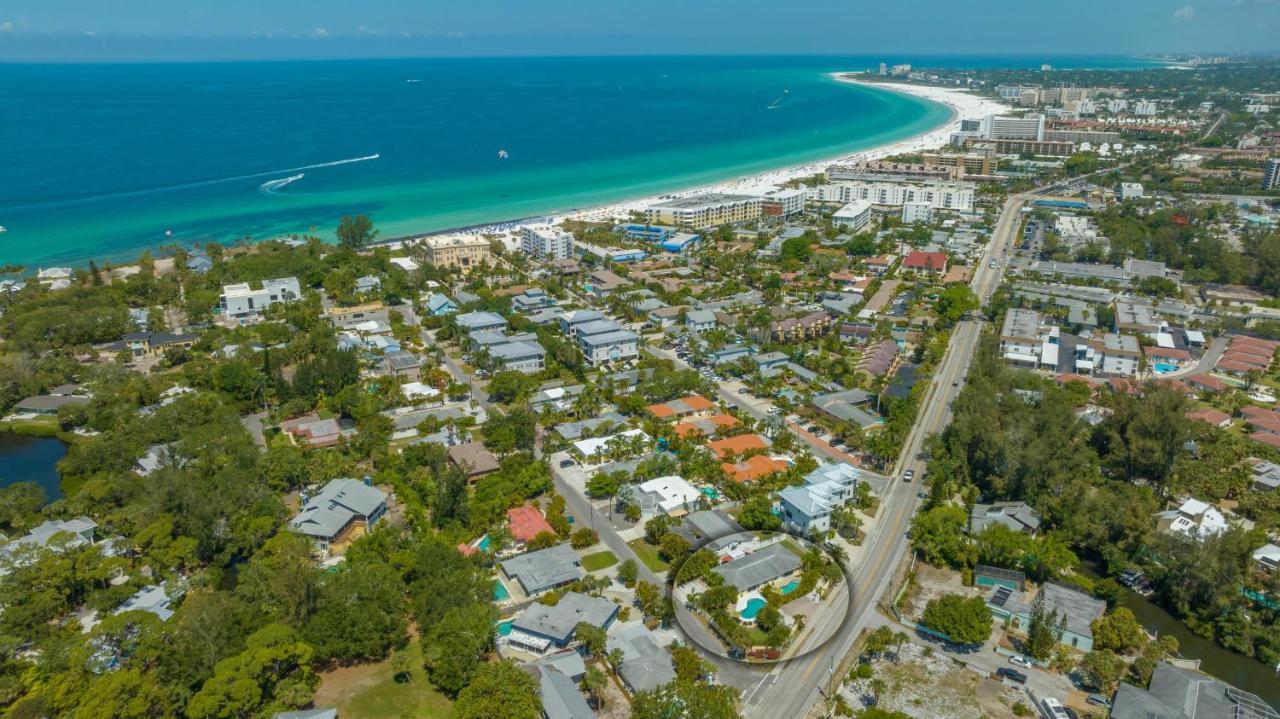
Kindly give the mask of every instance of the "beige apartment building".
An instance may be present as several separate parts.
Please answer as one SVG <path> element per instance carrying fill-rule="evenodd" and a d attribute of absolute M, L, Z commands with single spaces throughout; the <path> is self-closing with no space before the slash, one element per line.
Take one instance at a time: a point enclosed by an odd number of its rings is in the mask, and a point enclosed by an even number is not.
<path fill-rule="evenodd" d="M 468 269 L 493 261 L 489 241 L 483 237 L 454 235 L 425 238 L 419 242 L 424 249 L 427 262 L 440 267 Z"/>

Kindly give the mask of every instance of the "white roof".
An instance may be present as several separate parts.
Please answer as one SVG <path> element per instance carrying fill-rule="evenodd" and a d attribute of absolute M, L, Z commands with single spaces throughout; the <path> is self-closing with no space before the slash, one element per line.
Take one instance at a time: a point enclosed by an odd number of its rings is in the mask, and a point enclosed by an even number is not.
<path fill-rule="evenodd" d="M 1171 334 L 1167 332 L 1156 332 L 1154 338 L 1158 346 L 1162 348 L 1172 349 L 1177 347 Z"/>
<path fill-rule="evenodd" d="M 407 271 L 413 271 L 419 269 L 419 265 L 413 259 L 406 257 L 396 257 L 389 260 L 391 263 L 396 265 Z"/>
<path fill-rule="evenodd" d="M 402 393 L 408 398 L 419 398 L 417 397 L 429 398 L 434 397 L 440 394 L 439 390 L 435 388 L 417 381 L 404 384 L 401 388 Z"/>
<path fill-rule="evenodd" d="M 1200 331 L 1196 330 L 1186 330 L 1185 333 L 1189 342 L 1200 344 L 1203 344 L 1205 340 L 1204 334 Z"/>
<path fill-rule="evenodd" d="M 1253 552 L 1252 557 L 1255 561 L 1266 559 L 1275 562 L 1280 563 L 1280 547 L 1273 543 L 1268 543 Z"/>
<path fill-rule="evenodd" d="M 585 439 L 574 443 L 574 447 L 583 457 L 590 457 L 605 449 L 609 442 L 617 438 L 627 438 L 636 436 L 640 436 L 647 439 L 648 435 L 642 429 L 633 429 L 604 437 Z"/>
<path fill-rule="evenodd" d="M 659 495 L 658 504 L 664 512 L 670 512 L 683 506 L 696 504 L 700 496 L 700 491 L 680 476 L 673 475 L 657 478 L 640 484 L 638 488 L 641 492 Z"/>

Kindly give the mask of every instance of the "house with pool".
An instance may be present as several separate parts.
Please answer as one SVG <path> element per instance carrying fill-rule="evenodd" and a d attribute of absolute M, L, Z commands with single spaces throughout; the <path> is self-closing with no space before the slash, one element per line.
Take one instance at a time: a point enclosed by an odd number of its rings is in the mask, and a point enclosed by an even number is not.
<path fill-rule="evenodd" d="M 620 606 L 609 600 L 569 591 L 552 607 L 535 601 L 516 616 L 509 632 L 504 637 L 505 642 L 517 648 L 540 655 L 552 647 L 560 649 L 567 647 L 573 639 L 578 625 L 583 622 L 607 630 L 617 617 Z"/>
<path fill-rule="evenodd" d="M 776 542 L 756 551 L 746 554 L 716 567 L 712 571 L 723 577 L 726 583 L 735 587 L 741 593 L 753 592 L 767 585 L 776 583 L 785 584 L 786 580 L 797 578 L 801 567 L 801 556 L 781 542 Z"/>

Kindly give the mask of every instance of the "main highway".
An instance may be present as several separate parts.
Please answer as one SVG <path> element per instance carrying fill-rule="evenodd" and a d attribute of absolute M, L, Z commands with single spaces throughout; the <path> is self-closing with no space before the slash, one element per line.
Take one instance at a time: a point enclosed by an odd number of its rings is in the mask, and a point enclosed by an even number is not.
<path fill-rule="evenodd" d="M 925 464 L 918 457 L 927 439 L 945 428 L 951 417 L 951 404 L 958 394 L 981 336 L 983 321 L 968 318 L 955 325 L 946 351 L 933 376 L 915 424 L 895 465 L 896 473 L 881 496 L 881 515 L 866 540 L 867 550 L 863 564 L 849 568 L 851 589 L 850 618 L 824 648 L 760 673 L 754 686 L 744 688 L 742 707 L 745 717 L 764 719 L 804 717 L 832 686 L 832 671 L 840 665 L 885 592 L 908 549 L 907 529 L 918 504 Z M 998 219 L 987 250 L 976 267 L 970 286 L 981 302 L 985 303 L 999 285 L 1021 225 L 1022 209 L 1033 193 L 1027 193 L 1008 198 Z M 917 483 L 902 482 L 903 472 L 915 469 Z"/>

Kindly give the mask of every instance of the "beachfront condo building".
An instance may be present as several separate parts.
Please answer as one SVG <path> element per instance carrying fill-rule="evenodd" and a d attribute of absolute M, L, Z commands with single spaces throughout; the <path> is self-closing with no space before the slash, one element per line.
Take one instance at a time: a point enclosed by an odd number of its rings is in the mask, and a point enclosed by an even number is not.
<path fill-rule="evenodd" d="M 521 228 L 521 250 L 526 254 L 539 260 L 548 261 L 571 258 L 573 256 L 574 240 L 573 234 L 553 226 L 544 224 L 537 225 L 526 225 Z"/>
<path fill-rule="evenodd" d="M 899 207 L 907 203 L 926 203 L 934 210 L 945 209 L 962 212 L 970 212 L 974 209 L 975 187 L 972 182 L 939 182 L 935 181 L 913 182 L 887 181 L 846 181 L 815 186 L 808 190 L 808 199 L 815 202 L 847 204 L 862 200 L 878 206 Z"/>
<path fill-rule="evenodd" d="M 709 193 L 665 200 L 649 206 L 645 211 L 646 223 L 703 229 L 759 219 L 762 212 L 762 198 L 753 196 Z"/>
<path fill-rule="evenodd" d="M 426 261 L 439 267 L 467 269 L 490 263 L 492 258 L 489 240 L 479 236 L 463 235 L 428 237 L 419 241 L 425 252 Z"/>

